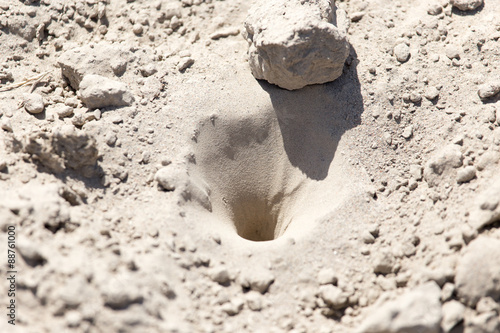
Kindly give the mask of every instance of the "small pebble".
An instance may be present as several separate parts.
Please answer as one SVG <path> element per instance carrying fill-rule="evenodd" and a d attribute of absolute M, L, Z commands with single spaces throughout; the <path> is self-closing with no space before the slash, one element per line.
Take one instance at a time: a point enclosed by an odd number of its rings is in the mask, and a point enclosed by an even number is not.
<path fill-rule="evenodd" d="M 262 294 L 266 293 L 270 285 L 274 282 L 275 278 L 273 274 L 269 271 L 265 269 L 253 269 L 253 270 L 242 273 L 241 279 L 241 283 L 242 287 L 256 291 Z"/>
<path fill-rule="evenodd" d="M 374 223 L 372 223 L 367 227 L 367 231 L 375 238 L 377 238 L 379 236 L 380 232 L 380 228 L 378 224 Z"/>
<path fill-rule="evenodd" d="M 67 98 L 64 103 L 66 105 L 75 108 L 79 106 L 79 100 L 75 97 L 71 98 Z"/>
<path fill-rule="evenodd" d="M 334 309 L 341 309 L 346 307 L 348 303 L 348 299 L 346 294 L 338 287 L 332 285 L 320 286 L 320 296 L 324 302 Z"/>
<path fill-rule="evenodd" d="M 405 128 L 402 134 L 402 135 L 406 140 L 410 139 L 413 135 L 413 127 L 414 126 L 410 125 L 406 127 Z"/>
<path fill-rule="evenodd" d="M 3 130 L 9 132 L 13 132 L 13 131 L 10 119 L 4 118 L 1 123 L 0 126 Z"/>
<path fill-rule="evenodd" d="M 183 58 L 179 63 L 178 66 L 178 70 L 181 72 L 185 71 L 185 70 L 193 65 L 195 61 L 192 58 L 188 57 L 187 58 Z"/>
<path fill-rule="evenodd" d="M 209 272 L 210 279 L 211 278 L 214 282 L 220 283 L 218 284 L 224 285 L 228 284 L 230 281 L 230 276 L 228 270 L 223 266 L 219 266 L 214 268 Z"/>
<path fill-rule="evenodd" d="M 154 74 L 158 71 L 155 65 L 151 63 L 145 66 L 141 69 L 141 72 L 142 76 L 147 77 L 148 77 Z"/>
<path fill-rule="evenodd" d="M 393 255 L 388 251 L 382 251 L 373 256 L 375 257 L 373 263 L 373 269 L 374 273 L 379 274 L 387 274 L 391 273 L 395 264 L 395 260 Z"/>
<path fill-rule="evenodd" d="M 479 7 L 483 4 L 483 0 L 451 0 L 450 2 L 453 7 L 455 7 L 460 10 L 465 11 L 469 11 L 474 10 Z"/>
<path fill-rule="evenodd" d="M 496 81 L 494 82 L 490 82 L 483 84 L 478 87 L 478 94 L 481 99 L 486 99 L 494 96 L 500 92 L 500 81 Z"/>
<path fill-rule="evenodd" d="M 118 116 L 115 116 L 110 119 L 113 124 L 118 124 L 123 123 L 123 119 L 122 117 L 117 115 Z"/>
<path fill-rule="evenodd" d="M 464 183 L 468 182 L 476 177 L 476 171 L 475 167 L 471 166 L 468 166 L 463 169 L 459 170 L 457 174 L 457 182 L 460 183 Z"/>
<path fill-rule="evenodd" d="M 439 4 L 431 4 L 429 8 L 427 9 L 427 13 L 434 16 L 438 15 L 442 13 L 443 9 Z"/>
<path fill-rule="evenodd" d="M 259 293 L 254 291 L 249 291 L 246 296 L 247 300 L 247 305 L 250 310 L 255 311 L 260 311 L 262 308 L 262 304 L 261 297 L 262 297 Z"/>
<path fill-rule="evenodd" d="M 425 98 L 431 101 L 437 99 L 439 95 L 439 91 L 436 87 L 432 86 L 430 86 L 425 90 L 424 95 Z"/>
<path fill-rule="evenodd" d="M 59 118 L 63 118 L 72 116 L 74 112 L 74 110 L 72 107 L 64 105 L 61 105 L 61 106 L 57 108 L 55 112 Z"/>
<path fill-rule="evenodd" d="M 331 284 L 336 285 L 338 281 L 338 279 L 335 272 L 332 268 L 326 268 L 321 270 L 318 274 L 318 282 L 322 285 Z"/>
<path fill-rule="evenodd" d="M 465 307 L 463 304 L 455 300 L 452 300 L 442 305 L 443 318 L 441 324 L 443 332 L 450 332 L 458 323 L 462 321 L 464 317 Z"/>
<path fill-rule="evenodd" d="M 350 17 L 352 22 L 357 22 L 359 21 L 364 17 L 365 13 L 366 12 L 360 11 L 358 12 L 356 12 L 352 13 Z"/>
<path fill-rule="evenodd" d="M 373 244 L 375 242 L 375 238 L 369 231 L 365 230 L 364 232 L 363 230 L 362 236 L 361 236 L 364 243 L 367 244 Z"/>
<path fill-rule="evenodd" d="M 34 93 L 30 94 L 25 94 L 23 95 L 24 103 L 24 107 L 29 113 L 33 114 L 37 114 L 43 112 L 45 106 L 44 105 L 43 97 L 40 94 Z"/>
<path fill-rule="evenodd" d="M 136 35 L 141 35 L 143 33 L 143 29 L 142 25 L 138 24 L 135 24 L 132 29 L 133 33 Z"/>
<path fill-rule="evenodd" d="M 410 101 L 416 104 L 420 103 L 422 100 L 422 96 L 420 94 L 416 93 L 411 93 L 410 96 Z"/>
<path fill-rule="evenodd" d="M 401 44 L 396 45 L 393 50 L 395 56 L 398 61 L 402 63 L 407 62 L 410 57 L 410 50 L 408 46 L 404 43 L 399 43 Z"/>
<path fill-rule="evenodd" d="M 111 147 L 114 146 L 117 140 L 117 135 L 115 133 L 111 133 L 107 135 L 105 141 L 106 139 L 106 144 Z"/>
<path fill-rule="evenodd" d="M 452 45 L 448 45 L 445 49 L 445 53 L 446 55 L 450 60 L 455 59 L 460 59 L 460 50 L 458 46 Z"/>

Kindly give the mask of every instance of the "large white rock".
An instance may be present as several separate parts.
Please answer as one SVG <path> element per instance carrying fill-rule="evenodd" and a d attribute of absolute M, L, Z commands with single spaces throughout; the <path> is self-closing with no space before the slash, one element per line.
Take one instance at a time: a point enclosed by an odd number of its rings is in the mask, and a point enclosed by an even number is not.
<path fill-rule="evenodd" d="M 349 53 L 349 45 L 346 38 L 348 24 L 347 15 L 342 11 L 337 9 L 333 1 L 327 0 L 259 0 L 250 10 L 245 22 L 245 30 L 243 34 L 249 44 L 249 64 L 255 78 L 264 80 L 289 90 L 299 89 L 307 85 L 329 82 L 338 78 L 342 73 L 344 63 Z"/>
<path fill-rule="evenodd" d="M 361 333 L 440 333 L 440 324 L 442 317 L 442 313 L 440 301 L 440 289 L 435 282 L 429 282 L 401 296 L 395 300 L 387 302 L 376 309 L 365 320 L 356 332 Z"/>

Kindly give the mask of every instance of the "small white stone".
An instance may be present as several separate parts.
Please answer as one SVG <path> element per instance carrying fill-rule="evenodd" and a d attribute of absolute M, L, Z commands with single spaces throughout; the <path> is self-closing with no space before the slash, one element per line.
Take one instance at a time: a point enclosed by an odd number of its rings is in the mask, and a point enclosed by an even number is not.
<path fill-rule="evenodd" d="M 444 333 L 450 332 L 452 328 L 456 326 L 456 325 L 464 319 L 465 306 L 457 301 L 453 300 L 443 304 L 442 308 L 443 318 L 441 324 Z"/>
<path fill-rule="evenodd" d="M 335 286 L 331 285 L 320 286 L 320 296 L 323 300 L 323 301 L 334 309 L 341 309 L 347 306 L 348 298 L 346 294 L 339 288 Z"/>
<path fill-rule="evenodd" d="M 410 50 L 408 46 L 404 43 L 399 43 L 401 44 L 396 45 L 393 50 L 395 56 L 398 61 L 402 63 L 408 61 L 408 60 L 410 57 Z"/>
<path fill-rule="evenodd" d="M 439 95 L 439 91 L 436 87 L 432 86 L 431 86 L 427 88 L 424 93 L 424 97 L 431 101 L 436 99 Z"/>
<path fill-rule="evenodd" d="M 43 98 L 40 94 L 34 93 L 30 94 L 25 94 L 23 95 L 24 103 L 24 107 L 29 113 L 33 114 L 37 114 L 43 112 L 45 106 L 44 103 Z"/>
<path fill-rule="evenodd" d="M 262 269 L 256 269 L 242 273 L 240 277 L 242 287 L 257 291 L 263 294 L 267 291 L 269 287 L 274 281 L 274 275 L 269 271 L 265 269 L 261 268 Z"/>
<path fill-rule="evenodd" d="M 468 166 L 463 169 L 459 170 L 457 174 L 457 182 L 460 183 L 464 183 L 468 182 L 476 177 L 476 170 L 474 166 Z"/>
<path fill-rule="evenodd" d="M 329 284 L 333 284 L 333 285 L 337 284 L 338 279 L 335 272 L 332 268 L 326 268 L 321 270 L 318 274 L 318 282 L 322 285 Z"/>
<path fill-rule="evenodd" d="M 235 298 L 228 302 L 224 304 L 223 303 L 222 310 L 225 312 L 229 315 L 232 316 L 236 315 L 243 309 L 244 305 L 244 301 L 240 298 Z"/>
<path fill-rule="evenodd" d="M 478 94 L 481 99 L 486 99 L 494 96 L 500 92 L 500 81 L 491 81 L 493 82 L 488 82 L 479 86 L 478 89 Z"/>
<path fill-rule="evenodd" d="M 402 134 L 403 137 L 408 140 L 409 139 L 413 136 L 413 127 L 414 126 L 410 125 L 406 127 L 405 128 Z"/>
<path fill-rule="evenodd" d="M 494 278 L 500 276 L 500 240 L 485 236 L 481 236 L 471 242 L 457 263 L 455 280 L 458 296 L 462 302 L 471 306 L 475 306 L 482 297 L 491 297 L 498 300 L 500 296 L 500 285 Z"/>
<path fill-rule="evenodd" d="M 180 186 L 185 183 L 185 176 L 186 178 L 185 172 L 183 172 L 171 164 L 158 170 L 153 178 L 158 182 L 158 184 L 161 190 L 170 191 L 174 190 Z"/>
<path fill-rule="evenodd" d="M 250 310 L 255 311 L 260 311 L 262 308 L 262 302 L 260 293 L 259 293 L 255 291 L 251 291 L 246 294 L 247 301 L 247 305 Z"/>
<path fill-rule="evenodd" d="M 445 50 L 446 56 L 450 59 L 460 59 L 460 52 L 461 54 L 459 47 L 454 45 L 448 45 Z"/>
<path fill-rule="evenodd" d="M 450 2 L 452 6 L 453 6 L 463 11 L 470 11 L 475 9 L 479 7 L 483 4 L 483 0 L 451 0 Z"/>
<path fill-rule="evenodd" d="M 373 269 L 374 273 L 379 274 L 387 274 L 391 273 L 395 264 L 395 260 L 393 255 L 388 251 L 384 250 L 383 250 L 379 252 L 374 256 L 373 265 Z"/>
<path fill-rule="evenodd" d="M 443 10 L 443 8 L 438 4 L 432 4 L 428 7 L 427 12 L 430 16 L 431 15 L 435 16 L 441 14 Z"/>
<path fill-rule="evenodd" d="M 179 68 L 177 69 L 181 72 L 185 71 L 186 69 L 190 67 L 195 63 L 194 59 L 188 57 L 186 58 L 182 58 L 177 67 Z"/>
<path fill-rule="evenodd" d="M 219 283 L 220 284 L 225 285 L 229 283 L 231 279 L 228 270 L 223 266 L 217 266 L 212 269 L 209 273 L 210 278 L 215 282 Z"/>

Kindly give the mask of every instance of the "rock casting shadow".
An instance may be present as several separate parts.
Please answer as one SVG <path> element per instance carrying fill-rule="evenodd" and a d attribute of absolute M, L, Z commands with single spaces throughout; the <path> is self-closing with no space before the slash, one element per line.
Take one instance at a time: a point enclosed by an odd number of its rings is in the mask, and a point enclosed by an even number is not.
<path fill-rule="evenodd" d="M 321 85 L 308 86 L 299 90 L 291 91 L 285 90 L 264 81 L 260 81 L 261 86 L 270 96 L 272 104 L 276 112 L 283 140 L 286 153 L 292 165 L 300 169 L 309 178 L 316 180 L 324 180 L 328 175 L 328 171 L 335 154 L 339 140 L 344 132 L 360 124 L 361 120 L 361 115 L 364 111 L 363 102 L 356 66 L 356 59 L 354 59 L 350 66 L 346 66 L 342 75 L 336 81 Z"/>

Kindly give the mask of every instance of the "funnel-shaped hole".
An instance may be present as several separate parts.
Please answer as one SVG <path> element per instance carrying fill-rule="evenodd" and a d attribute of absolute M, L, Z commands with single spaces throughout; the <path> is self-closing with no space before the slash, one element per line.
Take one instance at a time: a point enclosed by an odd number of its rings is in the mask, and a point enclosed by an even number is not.
<path fill-rule="evenodd" d="M 282 236 L 287 227 L 286 221 L 291 221 L 289 205 L 293 196 L 301 182 L 291 176 L 294 171 L 286 156 L 276 118 L 264 114 L 259 117 L 227 117 L 208 120 L 201 125 L 195 146 L 196 161 L 190 165 L 190 174 L 203 179 L 210 189 L 210 198 L 215 216 L 232 229 L 242 238 L 253 241 L 270 241 Z"/>
<path fill-rule="evenodd" d="M 261 198 L 250 198 L 243 196 L 235 200 L 231 200 L 228 204 L 227 210 L 236 231 L 239 236 L 248 240 L 255 241 L 268 241 L 273 240 L 281 235 L 279 228 L 280 208 L 279 210 L 280 203 L 274 204 L 266 202 Z"/>

